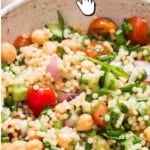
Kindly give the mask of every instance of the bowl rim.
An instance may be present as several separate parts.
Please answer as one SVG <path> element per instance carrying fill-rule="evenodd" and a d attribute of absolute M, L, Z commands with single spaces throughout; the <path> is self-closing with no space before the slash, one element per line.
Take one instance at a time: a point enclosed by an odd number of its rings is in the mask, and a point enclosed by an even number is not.
<path fill-rule="evenodd" d="M 3 17 L 10 12 L 16 8 L 32 0 L 16 0 L 14 1 L 13 1 L 4 6 L 1 10 L 1 17 Z M 147 3 L 145 4 L 150 4 L 150 0 L 137 0 L 140 2 Z"/>
<path fill-rule="evenodd" d="M 31 0 L 16 0 L 14 1 L 13 1 L 9 3 L 3 7 L 2 6 L 1 13 L 1 17 L 3 17 L 16 8 L 30 1 Z"/>

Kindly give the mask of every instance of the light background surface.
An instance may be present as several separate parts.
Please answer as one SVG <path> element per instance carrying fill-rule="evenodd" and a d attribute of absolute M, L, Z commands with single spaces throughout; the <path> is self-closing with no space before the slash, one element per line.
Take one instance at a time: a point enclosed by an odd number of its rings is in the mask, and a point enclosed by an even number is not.
<path fill-rule="evenodd" d="M 9 3 L 13 1 L 19 1 L 17 0 L 3 0 L 1 1 L 2 3 L 1 2 L 2 7 L 3 7 Z"/>

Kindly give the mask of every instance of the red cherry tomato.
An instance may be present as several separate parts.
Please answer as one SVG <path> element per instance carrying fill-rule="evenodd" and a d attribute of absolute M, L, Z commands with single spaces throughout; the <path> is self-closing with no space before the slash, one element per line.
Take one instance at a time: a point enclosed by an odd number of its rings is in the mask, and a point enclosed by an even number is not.
<path fill-rule="evenodd" d="M 85 51 L 86 55 L 91 57 L 96 58 L 99 56 L 103 55 L 107 55 L 111 54 L 110 48 L 103 44 L 102 42 L 92 41 L 85 49 Z"/>
<path fill-rule="evenodd" d="M 41 112 L 46 106 L 52 106 L 52 107 L 56 105 L 56 95 L 54 90 L 49 88 L 44 88 L 44 87 L 37 89 L 35 89 L 33 87 L 29 88 L 29 89 L 27 97 L 27 102 L 29 107 L 33 112 L 35 116 L 38 116 Z"/>
<path fill-rule="evenodd" d="M 18 48 L 25 46 L 27 46 L 31 44 L 32 44 L 31 38 L 29 37 L 25 37 L 21 35 L 19 36 L 18 36 L 14 42 L 14 46 Z"/>
<path fill-rule="evenodd" d="M 133 17 L 127 20 L 127 23 L 130 23 L 132 26 L 133 30 L 126 35 L 127 39 L 131 41 L 132 44 L 138 44 L 143 45 L 147 44 L 150 39 L 148 36 L 148 33 L 149 31 L 147 22 L 143 19 L 138 17 Z"/>
<path fill-rule="evenodd" d="M 95 123 L 101 127 L 101 128 L 105 128 L 105 123 L 103 119 L 103 116 L 107 114 L 108 110 L 108 107 L 104 104 L 106 103 L 100 102 L 96 108 L 94 110 L 93 116 Z"/>
<path fill-rule="evenodd" d="M 117 27 L 115 23 L 111 20 L 107 18 L 98 18 L 94 20 L 93 20 L 89 27 L 88 32 L 88 33 L 93 34 L 102 35 L 109 34 L 111 31 L 114 32 L 117 30 Z"/>

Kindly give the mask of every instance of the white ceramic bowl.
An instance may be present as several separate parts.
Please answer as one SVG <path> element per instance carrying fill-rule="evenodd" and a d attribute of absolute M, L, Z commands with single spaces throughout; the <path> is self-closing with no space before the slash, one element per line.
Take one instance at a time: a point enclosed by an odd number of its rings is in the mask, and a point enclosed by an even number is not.
<path fill-rule="evenodd" d="M 87 26 L 94 16 L 84 16 L 80 11 L 76 4 L 76 0 L 15 0 L 15 1 L 6 6 L 2 9 L 2 41 L 13 41 L 15 37 L 21 33 L 26 32 L 28 32 L 36 28 L 38 28 L 43 27 L 46 23 L 50 22 L 53 23 L 57 21 L 57 10 L 60 10 L 67 24 L 74 25 L 79 25 L 83 27 L 86 31 Z M 98 16 L 104 16 L 112 18 L 113 20 L 119 24 L 121 23 L 124 18 L 127 18 L 133 16 L 140 16 L 145 18 L 149 23 L 150 25 L 150 0 L 95 0 L 96 4 L 96 10 L 95 15 Z"/>

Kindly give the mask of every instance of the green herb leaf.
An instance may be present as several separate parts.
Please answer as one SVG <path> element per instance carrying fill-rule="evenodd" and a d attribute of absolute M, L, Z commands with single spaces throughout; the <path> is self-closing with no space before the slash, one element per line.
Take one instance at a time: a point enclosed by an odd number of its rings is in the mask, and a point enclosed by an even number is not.
<path fill-rule="evenodd" d="M 3 143 L 11 141 L 9 140 L 11 139 L 7 136 L 2 136 L 1 139 L 2 144 Z"/>
<path fill-rule="evenodd" d="M 11 108 L 9 109 L 13 111 L 17 110 L 18 106 L 18 102 L 14 101 L 12 96 L 9 96 L 5 98 L 4 101 L 4 106 L 9 107 L 7 108 Z"/>
<path fill-rule="evenodd" d="M 99 88 L 101 89 L 97 90 L 97 92 L 99 95 L 100 96 L 105 95 L 106 93 L 106 95 L 110 94 L 111 95 L 113 91 L 106 88 Z"/>
<path fill-rule="evenodd" d="M 128 75 L 122 68 L 115 66 L 110 65 L 110 69 L 115 76 L 117 77 L 121 77 L 128 78 Z"/>
<path fill-rule="evenodd" d="M 129 45 L 128 47 L 127 45 L 127 50 L 130 52 L 134 51 L 138 52 L 136 51 L 143 51 L 143 48 L 139 45 Z"/>
<path fill-rule="evenodd" d="M 58 52 L 60 52 L 62 54 L 66 53 L 63 47 L 59 46 L 57 48 Z"/>
<path fill-rule="evenodd" d="M 42 125 L 40 129 L 40 131 L 45 132 L 49 131 L 48 130 L 48 128 L 43 125 Z"/>
<path fill-rule="evenodd" d="M 127 84 L 119 89 L 123 92 L 127 92 L 132 93 L 133 91 L 134 86 L 135 87 L 139 87 L 142 88 L 143 92 L 144 91 L 147 89 L 147 85 L 146 84 L 132 83 L 128 84 L 130 83 Z"/>
<path fill-rule="evenodd" d="M 112 127 L 111 123 L 112 124 L 113 123 L 108 122 L 106 126 L 106 131 L 102 133 L 102 137 L 103 136 L 106 138 L 116 140 L 124 140 L 125 138 L 124 130 L 120 128 L 116 128 Z"/>
<path fill-rule="evenodd" d="M 137 83 L 132 83 L 130 84 L 126 84 L 125 86 L 121 87 L 121 91 L 124 92 L 130 92 L 128 93 L 134 92 L 131 90 L 135 87 L 137 87 Z"/>
<path fill-rule="evenodd" d="M 18 61 L 18 63 L 20 66 L 24 64 L 24 59 L 26 58 L 20 58 Z"/>
<path fill-rule="evenodd" d="M 139 115 L 143 116 L 147 114 L 147 110 L 145 106 L 142 105 L 143 102 L 138 102 L 140 103 L 137 103 L 136 107 L 137 113 L 138 111 Z"/>
<path fill-rule="evenodd" d="M 103 55 L 98 57 L 99 62 L 100 61 L 104 61 L 109 62 L 113 60 L 116 56 L 115 54 L 110 54 L 112 55 Z"/>
<path fill-rule="evenodd" d="M 118 103 L 118 107 L 120 108 L 121 112 L 126 113 L 128 111 L 128 107 L 123 103 Z"/>
<path fill-rule="evenodd" d="M 8 116 L 3 112 L 1 112 L 1 116 L 2 122 L 6 121 L 8 118 Z"/>
<path fill-rule="evenodd" d="M 106 71 L 110 71 L 117 77 L 121 77 L 128 78 L 128 75 L 122 68 L 108 64 L 105 63 L 93 58 L 86 56 L 85 59 L 89 59 L 87 60 L 91 61 L 96 64 L 101 65 L 104 69 L 105 67 L 105 71 L 108 70 Z"/>
<path fill-rule="evenodd" d="M 68 118 L 68 119 L 72 116 L 72 112 L 69 110 L 67 110 Z"/>
<path fill-rule="evenodd" d="M 1 62 L 3 63 L 0 65 L 2 65 L 2 69 L 5 71 L 7 70 L 5 69 L 11 65 L 5 62 Z"/>
<path fill-rule="evenodd" d="M 146 121 L 145 122 L 147 127 L 149 127 L 150 125 L 150 120 Z"/>
<path fill-rule="evenodd" d="M 123 142 L 121 142 L 121 147 L 122 145 L 125 150 L 129 150 L 134 149 L 134 145 L 141 142 L 143 140 L 141 138 L 135 135 L 129 138 Z"/>
<path fill-rule="evenodd" d="M 103 136 L 106 138 L 114 140 L 124 140 L 125 138 L 125 136 L 122 132 L 118 131 L 113 131 L 113 134 L 112 132 L 110 133 L 116 136 L 112 136 L 106 133 L 102 133 L 102 137 Z M 117 134 L 116 135 L 116 133 L 117 133 Z M 117 135 L 118 135 L 118 136 L 117 137 Z"/>
<path fill-rule="evenodd" d="M 148 100 L 148 98 L 139 98 L 135 101 L 140 102 L 147 102 Z"/>
<path fill-rule="evenodd" d="M 40 115 L 47 115 L 48 111 L 49 111 L 53 109 L 49 106 L 46 106 L 43 111 L 42 111 Z"/>
<path fill-rule="evenodd" d="M 44 141 L 44 146 L 45 148 L 49 148 L 51 150 L 51 145 L 48 141 Z"/>
<path fill-rule="evenodd" d="M 110 121 L 109 122 L 112 127 L 115 127 L 115 125 L 120 116 L 121 112 L 117 112 L 113 109 L 115 108 L 111 109 L 110 113 L 109 111 Z M 110 126 L 107 126 L 107 128 L 110 128 Z"/>
<path fill-rule="evenodd" d="M 125 22 L 121 25 L 122 31 L 123 29 L 124 34 L 127 34 L 133 30 L 133 28 L 131 24 L 129 23 Z"/>
<path fill-rule="evenodd" d="M 73 140 L 68 144 L 72 147 L 73 150 L 75 150 L 75 149 L 77 142 Z"/>
<path fill-rule="evenodd" d="M 83 78 L 83 74 L 79 79 L 79 83 L 82 84 L 88 85 L 88 80 Z"/>
<path fill-rule="evenodd" d="M 86 143 L 85 146 L 85 150 L 91 150 L 92 146 L 92 144 L 88 143 Z"/>
<path fill-rule="evenodd" d="M 63 125 L 62 122 L 63 121 L 58 120 L 54 123 L 54 127 L 57 129 L 61 129 Z"/>
<path fill-rule="evenodd" d="M 64 21 L 64 20 L 60 12 L 59 13 L 59 9 L 57 12 L 59 25 L 60 25 L 62 32 L 63 34 L 65 24 Z"/>
<path fill-rule="evenodd" d="M 131 129 L 131 125 L 129 125 L 129 124 L 126 119 L 122 124 L 125 130 L 126 131 L 130 131 Z"/>
<path fill-rule="evenodd" d="M 127 41 L 126 40 L 124 36 L 123 31 L 120 29 L 116 31 L 115 36 L 116 34 L 116 39 L 115 39 L 117 46 L 124 45 L 125 45 Z"/>
<path fill-rule="evenodd" d="M 86 135 L 91 137 L 96 136 L 96 130 L 90 130 L 92 131 L 88 131 L 87 130 Z"/>
<path fill-rule="evenodd" d="M 90 102 L 94 101 L 93 100 L 92 94 L 90 95 L 86 95 L 86 101 Z"/>

